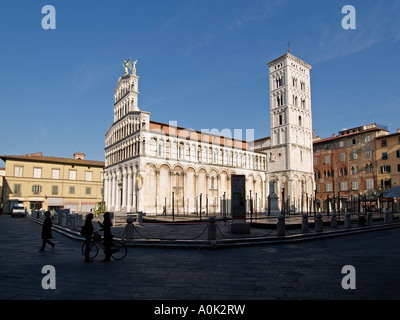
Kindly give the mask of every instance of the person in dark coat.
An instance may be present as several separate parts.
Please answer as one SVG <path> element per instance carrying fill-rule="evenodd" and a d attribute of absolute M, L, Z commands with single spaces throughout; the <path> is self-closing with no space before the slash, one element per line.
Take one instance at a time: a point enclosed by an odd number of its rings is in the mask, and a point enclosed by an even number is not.
<path fill-rule="evenodd" d="M 104 218 L 103 223 L 98 222 L 102 228 L 103 234 L 104 232 L 104 237 L 103 239 L 105 248 L 104 252 L 105 254 L 105 258 L 100 262 L 110 262 L 111 251 L 111 247 L 113 238 L 113 236 L 111 232 L 112 223 L 110 215 L 110 212 L 105 212 L 104 214 Z"/>
<path fill-rule="evenodd" d="M 42 244 L 41 249 L 38 251 L 44 251 L 47 242 L 53 249 L 55 245 L 55 244 L 48 239 L 52 239 L 52 221 L 50 217 L 50 211 L 46 211 L 44 214 L 46 218 L 45 219 L 42 226 L 42 235 L 41 237 L 43 241 Z"/>
<path fill-rule="evenodd" d="M 85 255 L 85 262 L 92 262 L 92 261 L 89 257 L 90 248 L 92 239 L 92 236 L 94 229 L 92 222 L 93 218 L 93 214 L 92 213 L 88 213 L 86 217 L 84 227 L 84 235 L 86 240 Z"/>

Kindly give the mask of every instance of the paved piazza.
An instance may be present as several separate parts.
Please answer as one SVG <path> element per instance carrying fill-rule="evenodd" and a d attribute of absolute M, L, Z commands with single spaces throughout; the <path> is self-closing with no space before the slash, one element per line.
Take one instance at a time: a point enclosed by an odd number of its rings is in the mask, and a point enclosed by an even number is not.
<path fill-rule="evenodd" d="M 92 264 L 85 264 L 81 251 L 81 242 L 70 239 L 54 231 L 55 250 L 47 247 L 45 252 L 39 252 L 41 241 L 41 225 L 26 219 L 1 215 L 0 220 L 0 257 L 1 261 L 0 276 L 0 299 L 5 300 L 34 300 L 41 299 L 62 300 L 67 299 L 80 300 L 84 299 L 159 300 L 171 299 L 176 300 L 223 300 L 328 299 L 400 299 L 400 232 L 399 228 L 294 244 L 283 244 L 213 250 L 145 248 L 129 248 L 127 257 L 122 261 L 113 261 L 107 264 L 99 262 L 103 257 L 102 252 Z M 45 265 L 54 266 L 56 273 L 56 289 L 44 290 L 41 285 L 44 274 L 40 273 Z M 344 265 L 353 265 L 356 271 L 356 289 L 343 290 L 341 283 L 346 275 L 341 273 Z"/>

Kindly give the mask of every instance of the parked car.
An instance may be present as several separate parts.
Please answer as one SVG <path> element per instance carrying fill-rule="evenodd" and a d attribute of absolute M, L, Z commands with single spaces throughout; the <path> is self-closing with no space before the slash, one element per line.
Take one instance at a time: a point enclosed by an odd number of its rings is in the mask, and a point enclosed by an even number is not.
<path fill-rule="evenodd" d="M 14 217 L 25 217 L 25 209 L 23 205 L 24 204 L 17 204 L 13 206 L 11 216 Z"/>

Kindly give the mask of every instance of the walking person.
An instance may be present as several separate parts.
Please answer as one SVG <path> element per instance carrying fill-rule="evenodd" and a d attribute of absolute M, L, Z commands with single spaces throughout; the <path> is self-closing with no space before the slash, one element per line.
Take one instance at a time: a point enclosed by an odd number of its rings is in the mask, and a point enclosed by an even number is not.
<path fill-rule="evenodd" d="M 86 217 L 84 226 L 83 227 L 83 234 L 82 234 L 85 238 L 86 243 L 85 252 L 85 262 L 88 263 L 93 262 L 89 257 L 90 250 L 92 243 L 92 236 L 94 229 L 92 222 L 93 218 L 94 217 L 92 213 L 88 213 Z"/>
<path fill-rule="evenodd" d="M 45 219 L 43 223 L 42 230 L 42 235 L 41 237 L 43 241 L 42 244 L 41 249 L 38 251 L 44 251 L 45 249 L 46 243 L 47 243 L 54 249 L 55 244 L 48 239 L 52 239 L 52 221 L 50 217 L 50 211 L 46 211 L 44 214 L 46 218 Z"/>
<path fill-rule="evenodd" d="M 113 241 L 113 236 L 111 232 L 112 223 L 110 215 L 110 212 L 105 212 L 104 214 L 104 218 L 103 223 L 98 222 L 102 228 L 103 234 L 104 232 L 104 237 L 103 239 L 105 248 L 104 252 L 105 254 L 105 258 L 100 262 L 110 262 L 112 239 Z"/>

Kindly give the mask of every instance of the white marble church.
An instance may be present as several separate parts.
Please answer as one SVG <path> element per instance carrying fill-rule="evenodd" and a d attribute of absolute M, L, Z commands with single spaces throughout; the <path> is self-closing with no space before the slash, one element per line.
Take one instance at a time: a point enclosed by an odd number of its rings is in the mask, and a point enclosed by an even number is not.
<path fill-rule="evenodd" d="M 106 134 L 105 145 L 104 196 L 107 211 L 120 212 L 144 212 L 148 215 L 162 214 L 165 206 L 166 213 L 187 214 L 202 212 L 210 214 L 229 212 L 229 201 L 231 194 L 231 175 L 238 174 L 245 175 L 247 199 L 251 200 L 254 212 L 265 212 L 269 209 L 267 199 L 270 194 L 276 194 L 279 198 L 278 207 L 298 211 L 306 208 L 306 199 L 314 197 L 314 188 L 310 72 L 311 66 L 288 52 L 269 63 L 270 101 L 270 113 L 271 129 L 270 136 L 256 141 L 244 141 L 177 126 L 175 122 L 161 123 L 150 120 L 150 112 L 140 110 L 138 106 L 138 84 L 139 78 L 136 74 L 136 62 L 125 61 L 125 75 L 119 78 L 115 89 L 114 120 Z"/>

